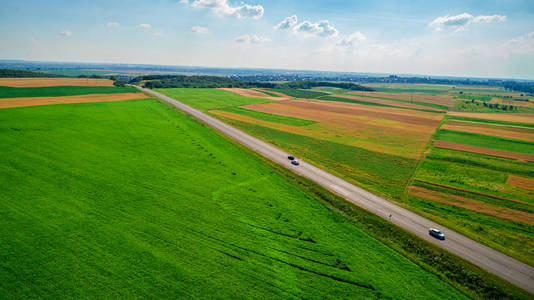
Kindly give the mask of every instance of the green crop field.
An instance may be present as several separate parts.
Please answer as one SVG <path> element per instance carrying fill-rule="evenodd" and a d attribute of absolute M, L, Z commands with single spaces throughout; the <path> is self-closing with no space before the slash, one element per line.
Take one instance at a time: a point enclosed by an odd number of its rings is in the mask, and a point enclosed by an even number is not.
<path fill-rule="evenodd" d="M 138 90 L 132 87 L 94 87 L 72 86 L 37 87 L 19 88 L 0 86 L 0 98 L 32 97 L 47 97 L 68 96 L 90 94 L 100 94 L 123 93 L 131 93 L 138 92 Z"/>
<path fill-rule="evenodd" d="M 133 100 L 124 102 L 88 103 L 5 109 L 0 110 L 0 130 L 3 140 L 0 144 L 0 233 L 2 240 L 0 247 L 0 292 L 5 298 L 66 297 L 82 298 L 149 297 L 163 298 L 194 297 L 240 298 L 317 297 L 365 298 L 463 298 L 462 294 L 347 222 L 275 173 L 263 163 L 197 122 L 153 100 Z"/>
<path fill-rule="evenodd" d="M 271 102 L 271 100 L 253 97 L 246 97 L 230 92 L 218 89 L 200 88 L 196 89 L 188 88 L 166 88 L 162 89 L 156 89 L 156 91 L 194 107 L 198 109 L 205 110 L 218 109 L 256 103 L 266 103 Z"/>
<path fill-rule="evenodd" d="M 289 96 L 299 98 L 316 98 L 322 96 L 328 95 L 328 93 L 321 92 L 312 90 L 311 89 L 307 90 L 303 89 L 291 89 L 288 88 L 284 89 L 271 89 L 271 90 L 288 95 Z"/>
<path fill-rule="evenodd" d="M 437 140 L 440 140 L 486 148 L 504 151 L 529 154 L 534 154 L 534 143 L 532 142 L 518 140 L 505 138 L 473 133 L 450 130 L 440 129 L 435 136 Z"/>

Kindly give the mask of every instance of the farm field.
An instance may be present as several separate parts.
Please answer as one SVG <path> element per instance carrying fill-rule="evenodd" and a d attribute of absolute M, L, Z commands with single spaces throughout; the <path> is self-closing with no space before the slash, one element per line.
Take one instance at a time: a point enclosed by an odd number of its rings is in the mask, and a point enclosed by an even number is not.
<path fill-rule="evenodd" d="M 113 86 L 113 81 L 108 79 L 82 78 L 0 78 L 0 86 L 19 87 L 40 87 L 63 86 Z"/>
<path fill-rule="evenodd" d="M 158 89 L 158 91 L 199 109 L 205 110 L 231 124 L 333 172 L 340 176 L 377 193 L 392 198 L 401 196 L 405 186 L 417 164 L 417 160 L 444 114 L 401 109 L 390 107 L 382 107 L 332 101 L 298 99 L 288 100 L 258 101 L 259 98 L 251 98 L 229 94 L 225 91 L 217 90 L 187 89 Z M 223 100 L 232 95 L 232 101 Z"/>
<path fill-rule="evenodd" d="M 7 298 L 61 297 L 128 298 L 149 297 L 168 298 L 185 297 L 304 298 L 325 297 L 358 298 L 462 299 L 464 295 L 351 224 L 275 173 L 260 160 L 188 117 L 154 100 L 146 99 L 117 102 L 69 104 L 0 109 L 0 129 L 3 141 L 0 145 L 0 233 L 2 240 L 0 247 L 0 293 Z M 223 91 L 206 91 L 208 95 L 227 93 Z"/>
<path fill-rule="evenodd" d="M 63 84 L 79 83 L 83 85 L 84 81 L 76 80 L 79 78 L 0 78 L 0 84 L 6 84 L 17 79 L 31 87 L 22 87 L 0 86 L 0 108 L 21 107 L 27 106 L 93 102 L 118 101 L 147 98 L 145 94 L 137 92 L 139 91 L 132 87 L 126 87 L 106 86 L 53 86 L 52 83 Z M 90 81 L 94 84 L 102 84 L 101 80 L 97 81 Z M 106 79 L 104 83 L 107 85 L 108 81 L 112 83 L 114 82 Z"/>
<path fill-rule="evenodd" d="M 532 138 L 534 130 L 529 124 L 517 122 L 533 117 L 525 115 L 514 118 L 500 114 L 467 114 L 467 116 L 488 117 L 488 119 L 477 119 L 465 118 L 466 114 L 449 113 L 445 121 L 434 137 L 433 145 L 425 156 L 418 168 L 412 184 L 407 190 L 406 202 L 416 210 L 489 246 L 534 266 L 534 223 L 534 189 L 531 184 L 534 180 L 534 144 Z M 506 120 L 513 120 L 513 123 L 507 123 Z"/>
<path fill-rule="evenodd" d="M 96 94 L 82 95 L 70 96 L 48 97 L 30 97 L 8 98 L 0 98 L 0 108 L 21 107 L 27 106 L 46 105 L 56 104 L 75 103 L 96 102 L 119 101 L 148 98 L 149 97 L 142 93 L 113 93 L 111 94 Z"/>
<path fill-rule="evenodd" d="M 523 245 L 534 245 L 534 232 L 531 221 L 534 217 L 534 190 L 525 188 L 534 176 L 534 165 L 527 161 L 532 161 L 534 129 L 532 125 L 523 121 L 533 121 L 532 114 L 481 114 L 448 112 L 444 124 L 439 124 L 445 114 L 385 106 L 342 102 L 335 97 L 320 96 L 316 99 L 297 99 L 248 104 L 241 102 L 236 106 L 204 109 L 226 122 L 256 136 L 377 194 L 384 196 L 487 245 L 532 265 L 532 248 Z M 193 106 L 203 110 L 202 98 L 212 101 L 213 94 L 192 91 L 197 102 L 188 101 L 187 91 L 182 91 L 181 98 Z M 318 90 L 336 95 L 348 95 L 352 93 L 334 88 L 318 88 Z M 402 97 L 398 93 L 389 95 L 380 94 L 381 98 Z M 435 97 L 450 99 L 440 95 Z M 160 92 L 167 93 L 164 88 Z"/>
<path fill-rule="evenodd" d="M 97 94 L 126 93 L 133 93 L 138 92 L 135 88 L 129 87 L 122 87 L 108 86 L 104 87 L 82 86 L 66 86 L 44 87 L 35 87 L 17 88 L 2 86 L 0 86 L 0 98 L 30 97 L 45 97 L 68 96 L 78 95 Z"/>

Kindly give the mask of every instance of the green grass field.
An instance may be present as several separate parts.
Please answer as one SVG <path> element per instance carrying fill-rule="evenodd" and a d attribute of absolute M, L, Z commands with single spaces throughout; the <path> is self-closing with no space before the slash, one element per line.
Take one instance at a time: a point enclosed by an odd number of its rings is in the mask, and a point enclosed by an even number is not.
<path fill-rule="evenodd" d="M 133 100 L 121 102 L 73 104 L 6 109 L 0 110 L 0 130 L 2 138 L 0 145 L 0 279 L 0 293 L 5 298 L 135 298 L 144 297 L 167 298 L 291 298 L 418 298 L 422 299 L 463 298 L 462 294 L 349 223 L 275 173 L 261 161 L 195 121 L 153 100 Z"/>
<path fill-rule="evenodd" d="M 32 97 L 47 97 L 68 96 L 90 94 L 100 94 L 123 93 L 129 93 L 138 92 L 138 90 L 132 87 L 93 87 L 71 86 L 45 87 L 39 87 L 19 88 L 0 86 L 0 98 Z"/>
<path fill-rule="evenodd" d="M 287 88 L 283 89 L 270 89 L 273 91 L 285 94 L 292 97 L 301 98 L 310 98 L 312 99 L 323 96 L 328 95 L 328 93 L 321 92 L 310 89 L 309 90 L 301 89 L 292 89 Z"/>
<path fill-rule="evenodd" d="M 504 151 L 529 154 L 534 154 L 534 143 L 532 142 L 518 140 L 499 137 L 473 133 L 441 129 L 435 135 L 436 140 L 440 140 L 486 148 Z"/>
<path fill-rule="evenodd" d="M 221 109 L 224 108 L 256 103 L 266 103 L 271 102 L 271 100 L 253 97 L 246 97 L 230 92 L 218 89 L 200 88 L 196 89 L 188 88 L 166 88 L 164 89 L 156 89 L 157 92 L 161 93 L 198 109 L 203 110 Z"/>

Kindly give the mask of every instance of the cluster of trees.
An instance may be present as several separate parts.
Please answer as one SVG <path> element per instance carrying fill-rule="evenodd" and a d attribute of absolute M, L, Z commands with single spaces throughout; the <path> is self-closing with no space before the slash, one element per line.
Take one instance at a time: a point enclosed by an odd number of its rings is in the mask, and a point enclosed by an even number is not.
<path fill-rule="evenodd" d="M 56 75 L 39 72 L 28 71 L 26 70 L 5 69 L 4 69 L 0 69 L 0 77 L 5 78 L 12 78 L 33 77 L 61 77 Z"/>
<path fill-rule="evenodd" d="M 504 83 L 504 88 L 509 90 L 531 94 L 534 94 L 534 82 L 524 82 L 508 81 Z"/>
<path fill-rule="evenodd" d="M 245 81 L 233 78 L 217 76 L 194 76 L 172 75 L 147 75 L 136 77 L 129 82 L 132 84 L 139 84 L 144 81 L 144 87 L 151 88 L 260 88 L 283 89 L 308 89 L 319 86 L 337 87 L 351 90 L 368 91 L 374 91 L 372 89 L 352 83 L 326 82 L 305 80 L 281 83 Z"/>
<path fill-rule="evenodd" d="M 286 88 L 299 89 L 309 89 L 313 87 L 319 87 L 317 86 L 326 87 L 333 87 L 359 91 L 374 91 L 374 89 L 356 84 L 353 83 L 339 82 L 315 81 L 307 80 L 301 81 L 296 81 L 280 84 L 281 85 Z"/>
<path fill-rule="evenodd" d="M 104 78 L 104 77 L 97 75 L 79 75 L 78 78 L 89 78 L 100 79 Z"/>
<path fill-rule="evenodd" d="M 463 106 L 463 108 L 468 110 L 469 108 L 474 106 L 477 107 L 484 106 L 482 107 L 488 108 L 492 110 L 513 111 L 517 111 L 517 107 L 513 105 L 508 105 L 496 103 L 489 103 L 485 101 L 480 102 L 473 99 L 470 100 L 472 101 L 465 101 L 465 103 Z"/>

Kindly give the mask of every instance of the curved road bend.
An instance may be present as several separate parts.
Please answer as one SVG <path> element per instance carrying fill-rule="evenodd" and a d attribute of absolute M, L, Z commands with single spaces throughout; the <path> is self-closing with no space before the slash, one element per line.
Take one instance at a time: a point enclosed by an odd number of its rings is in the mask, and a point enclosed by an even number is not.
<path fill-rule="evenodd" d="M 371 193 L 364 190 L 344 180 L 299 159 L 300 166 L 292 166 L 287 158 L 287 153 L 269 144 L 251 136 L 204 113 L 164 95 L 148 89 L 136 87 L 140 90 L 155 96 L 189 114 L 254 151 L 296 173 L 313 181 L 331 191 L 342 196 L 347 200 L 409 231 L 430 242 L 435 244 L 464 259 L 534 294 L 534 268 L 466 237 Z M 428 229 L 432 227 L 441 229 L 447 237 L 443 242 L 429 236 Z M 388 218 L 391 213 L 392 219 Z"/>

